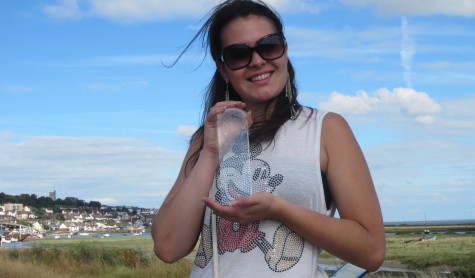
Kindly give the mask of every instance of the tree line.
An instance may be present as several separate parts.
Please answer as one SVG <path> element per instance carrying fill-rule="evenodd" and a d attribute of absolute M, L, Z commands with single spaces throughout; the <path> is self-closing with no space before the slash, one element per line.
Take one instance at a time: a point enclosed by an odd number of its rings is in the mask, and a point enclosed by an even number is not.
<path fill-rule="evenodd" d="M 100 202 L 94 201 L 87 202 L 83 200 L 79 199 L 75 197 L 67 197 L 63 199 L 59 198 L 53 200 L 49 197 L 41 196 L 39 197 L 35 194 L 31 194 L 9 195 L 2 192 L 0 194 L 0 204 L 13 203 L 17 203 L 22 204 L 29 207 L 37 209 L 50 208 L 55 212 L 59 212 L 61 207 L 89 208 L 90 209 L 100 209 L 102 205 Z"/>

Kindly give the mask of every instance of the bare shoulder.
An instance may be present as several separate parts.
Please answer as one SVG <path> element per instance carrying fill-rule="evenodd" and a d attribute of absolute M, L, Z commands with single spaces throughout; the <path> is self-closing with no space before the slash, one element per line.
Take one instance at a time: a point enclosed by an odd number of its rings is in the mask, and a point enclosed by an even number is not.
<path fill-rule="evenodd" d="M 355 154 L 360 155 L 361 150 L 350 126 L 345 118 L 337 113 L 330 112 L 323 118 L 321 141 L 321 164 L 322 170 L 327 171 L 328 164 L 331 160 L 335 162 L 340 159 L 347 158 L 351 154 Z"/>
<path fill-rule="evenodd" d="M 337 139 L 344 134 L 348 135 L 352 135 L 351 129 L 347 121 L 344 117 L 339 114 L 332 112 L 328 112 L 323 121 L 322 132 L 323 139 L 331 139 L 329 140 Z"/>

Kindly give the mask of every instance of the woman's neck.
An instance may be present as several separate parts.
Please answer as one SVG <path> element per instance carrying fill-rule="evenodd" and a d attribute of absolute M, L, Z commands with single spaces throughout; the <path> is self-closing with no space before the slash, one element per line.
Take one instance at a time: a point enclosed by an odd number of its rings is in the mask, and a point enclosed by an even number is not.
<path fill-rule="evenodd" d="M 264 122 L 270 118 L 274 111 L 275 105 L 275 99 L 270 101 L 270 103 L 256 103 L 252 104 L 250 103 L 246 103 L 246 110 L 248 111 L 252 111 L 252 119 L 254 123 L 260 122 Z"/>

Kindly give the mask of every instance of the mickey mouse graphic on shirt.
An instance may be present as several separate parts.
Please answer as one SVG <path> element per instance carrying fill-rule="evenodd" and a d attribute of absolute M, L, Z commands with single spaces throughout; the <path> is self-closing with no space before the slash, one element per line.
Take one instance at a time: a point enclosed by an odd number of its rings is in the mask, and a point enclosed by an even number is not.
<path fill-rule="evenodd" d="M 260 224 L 260 220 L 251 224 L 243 225 L 225 219 L 218 216 L 216 219 L 218 250 L 219 255 L 228 252 L 234 252 L 238 250 L 243 253 L 249 252 L 257 247 L 263 252 L 265 261 L 270 269 L 275 272 L 282 272 L 288 270 L 298 263 L 301 257 L 305 243 L 303 238 L 291 230 L 283 224 L 279 225 L 274 233 L 272 242 L 267 241 L 265 233 L 259 230 Z M 240 189 L 237 185 L 239 183 L 240 175 L 243 171 L 245 163 L 249 162 L 248 152 L 242 152 L 238 149 L 233 149 L 235 155 L 229 157 L 222 161 L 216 175 L 216 183 L 217 190 L 214 198 L 221 204 L 228 204 L 233 199 L 249 195 L 249 193 Z M 262 145 L 258 143 L 250 145 L 250 165 L 252 173 L 252 180 L 253 192 L 268 192 L 272 193 L 282 182 L 284 178 L 281 174 L 277 174 L 271 175 L 271 167 L 266 161 L 256 158 L 262 151 Z M 205 224 L 202 229 L 200 246 L 197 252 L 194 264 L 203 269 L 209 263 L 213 256 L 212 243 L 212 236 L 211 228 Z"/>

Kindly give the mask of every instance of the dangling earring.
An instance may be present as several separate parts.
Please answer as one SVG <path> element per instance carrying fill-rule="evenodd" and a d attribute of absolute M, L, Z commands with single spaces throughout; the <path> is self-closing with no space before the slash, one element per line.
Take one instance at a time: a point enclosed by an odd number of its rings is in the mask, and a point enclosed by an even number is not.
<path fill-rule="evenodd" d="M 297 116 L 297 113 L 294 106 L 293 101 L 292 86 L 291 88 L 290 75 L 285 86 L 285 90 L 286 96 L 287 97 L 289 101 L 290 111 L 291 116 L 290 117 L 291 120 L 295 120 Z"/>
<path fill-rule="evenodd" d="M 225 97 L 225 101 L 229 101 L 229 83 L 226 83 Z"/>

